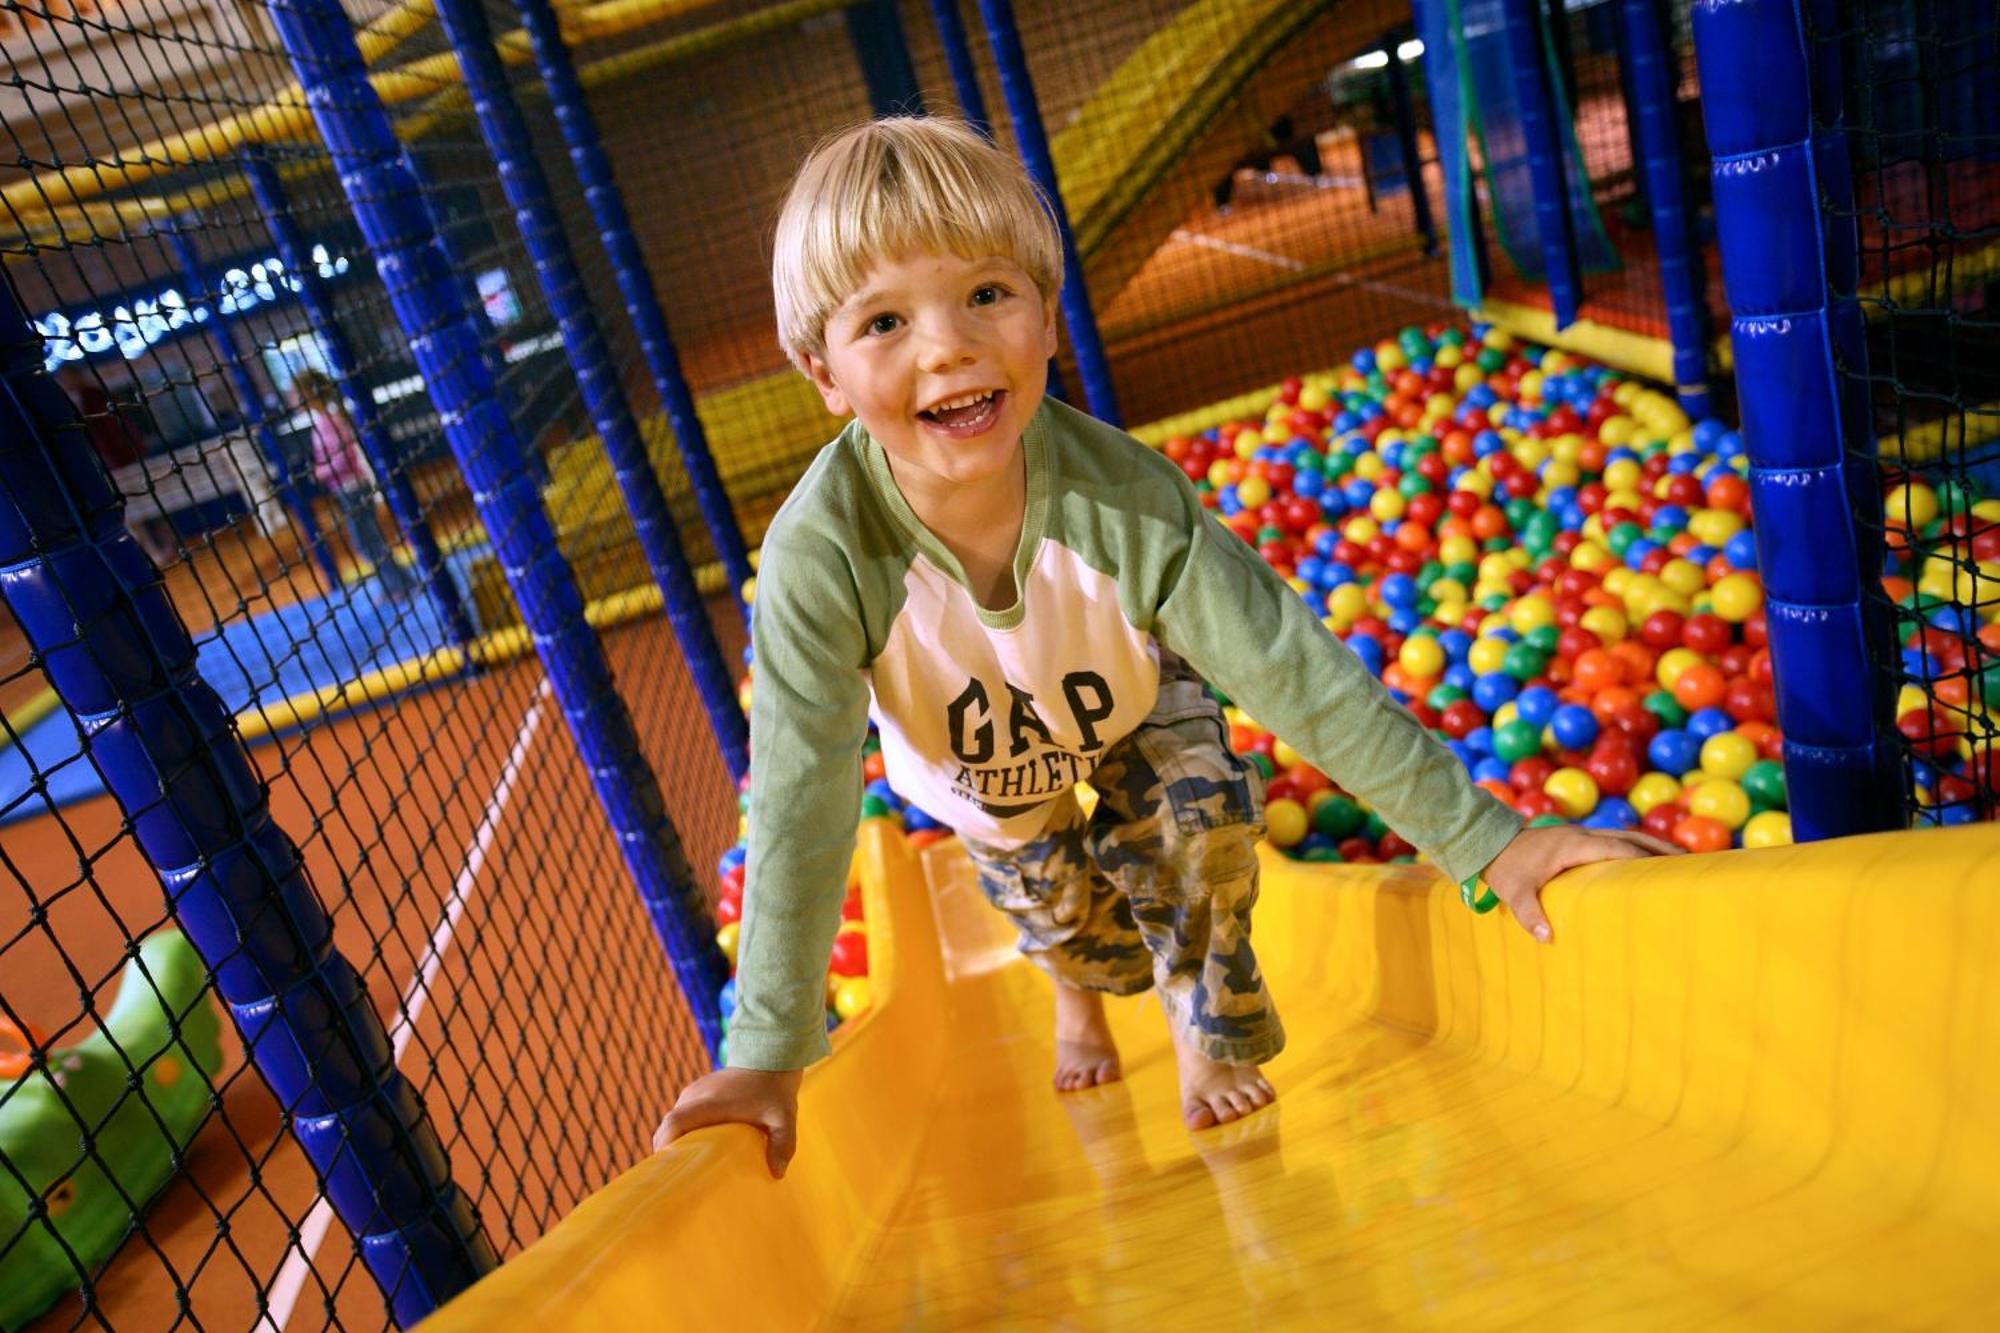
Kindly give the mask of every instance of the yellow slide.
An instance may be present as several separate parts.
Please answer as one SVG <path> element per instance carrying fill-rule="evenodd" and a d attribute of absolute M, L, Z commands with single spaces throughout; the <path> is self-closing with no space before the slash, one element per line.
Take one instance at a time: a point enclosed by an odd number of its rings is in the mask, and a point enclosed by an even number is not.
<path fill-rule="evenodd" d="M 733 1126 L 693 1135 L 615 1180 L 527 1251 L 436 1316 L 426 1329 L 1193 1328 L 1985 1328 L 2000 1302 L 2000 827 L 1991 825 L 1585 869 L 1546 891 L 1557 944 L 1541 947 L 1501 916 L 1473 917 L 1429 869 L 1304 866 L 1267 858 L 1256 940 L 1291 1040 L 1270 1071 L 1281 1101 L 1241 1123 L 1194 1135 L 1180 1128 L 1172 1060 L 1157 1012 L 1145 999 L 1114 1002 L 1128 1082 L 1075 1095 L 1050 1091 L 1049 984 L 1016 956 L 954 843 L 917 855 L 881 823 L 864 827 L 861 853 L 879 1000 L 805 1081 L 800 1155 L 784 1183 L 767 1179 L 757 1133 Z"/>

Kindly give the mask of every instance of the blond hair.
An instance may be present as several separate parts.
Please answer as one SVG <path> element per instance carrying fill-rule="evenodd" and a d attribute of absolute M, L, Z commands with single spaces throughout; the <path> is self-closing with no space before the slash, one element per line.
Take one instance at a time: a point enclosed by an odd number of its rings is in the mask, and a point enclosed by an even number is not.
<path fill-rule="evenodd" d="M 927 251 L 973 259 L 1000 256 L 1021 266 L 1046 302 L 1056 298 L 1062 279 L 1063 258 L 1059 234 L 1044 196 L 1017 160 L 992 145 L 963 121 L 945 117 L 888 117 L 844 129 L 819 142 L 802 164 L 785 200 L 776 225 L 772 274 L 780 343 L 795 365 L 806 355 L 823 356 L 826 320 L 862 285 L 874 263 Z"/>

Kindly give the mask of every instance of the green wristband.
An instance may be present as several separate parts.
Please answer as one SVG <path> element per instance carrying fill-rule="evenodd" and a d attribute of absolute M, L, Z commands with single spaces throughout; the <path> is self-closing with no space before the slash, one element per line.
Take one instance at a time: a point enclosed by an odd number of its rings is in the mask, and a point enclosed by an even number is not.
<path fill-rule="evenodd" d="M 1476 873 L 1461 882 L 1460 891 L 1462 900 L 1469 909 L 1478 914 L 1488 913 L 1498 906 L 1500 901 L 1488 885 L 1482 890 L 1480 874 Z"/>

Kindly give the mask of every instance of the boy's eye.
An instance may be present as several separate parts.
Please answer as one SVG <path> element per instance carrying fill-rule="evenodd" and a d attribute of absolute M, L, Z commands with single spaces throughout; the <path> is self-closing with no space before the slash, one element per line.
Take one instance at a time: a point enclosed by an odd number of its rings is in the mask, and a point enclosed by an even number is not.
<path fill-rule="evenodd" d="M 896 316 L 889 314 L 879 314 L 872 317 L 864 324 L 864 332 L 875 337 L 894 332 L 899 322 Z"/>
<path fill-rule="evenodd" d="M 974 289 L 971 299 L 973 305 L 990 305 L 996 303 L 1005 293 L 1005 289 L 996 284 L 984 284 Z"/>

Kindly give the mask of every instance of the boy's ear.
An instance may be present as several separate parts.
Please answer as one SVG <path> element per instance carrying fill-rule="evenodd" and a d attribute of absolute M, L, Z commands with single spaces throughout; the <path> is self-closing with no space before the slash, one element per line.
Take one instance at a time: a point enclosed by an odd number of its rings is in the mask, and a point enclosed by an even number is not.
<path fill-rule="evenodd" d="M 825 360 L 810 353 L 801 353 L 802 368 L 821 395 L 827 409 L 833 416 L 844 417 L 854 414 L 844 393 L 831 377 L 830 370 Z"/>
<path fill-rule="evenodd" d="M 1057 323 L 1059 312 L 1059 301 L 1055 298 L 1045 299 L 1045 323 L 1044 332 L 1046 356 L 1053 358 L 1056 354 L 1058 347 Z"/>

